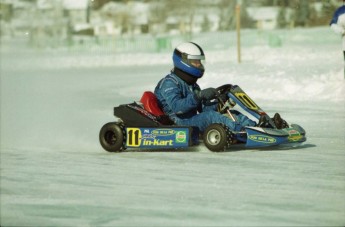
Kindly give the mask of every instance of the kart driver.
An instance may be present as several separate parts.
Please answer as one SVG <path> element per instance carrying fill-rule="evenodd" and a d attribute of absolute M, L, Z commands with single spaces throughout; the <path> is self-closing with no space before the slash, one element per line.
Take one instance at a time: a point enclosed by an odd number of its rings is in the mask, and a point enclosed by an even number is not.
<path fill-rule="evenodd" d="M 208 88 L 201 90 L 197 82 L 198 79 L 202 78 L 204 71 L 203 61 L 205 60 L 205 56 L 201 47 L 195 43 L 191 42 L 187 42 L 181 44 L 176 47 L 173 53 L 173 61 L 174 67 L 169 74 L 159 81 L 154 92 L 158 100 L 158 104 L 164 112 L 176 125 L 197 126 L 202 133 L 211 123 L 222 123 L 228 127 L 233 131 L 238 132 L 243 130 L 245 126 L 257 126 L 256 122 L 250 119 L 246 116 L 235 110 L 231 110 L 231 112 L 236 119 L 235 121 L 217 111 L 217 102 L 215 102 L 211 105 L 204 105 L 216 98 L 217 92 L 216 88 Z M 273 119 L 283 121 L 277 113 Z M 258 126 L 264 126 L 260 119 Z M 276 127 L 279 128 L 283 128 L 282 124 Z"/>

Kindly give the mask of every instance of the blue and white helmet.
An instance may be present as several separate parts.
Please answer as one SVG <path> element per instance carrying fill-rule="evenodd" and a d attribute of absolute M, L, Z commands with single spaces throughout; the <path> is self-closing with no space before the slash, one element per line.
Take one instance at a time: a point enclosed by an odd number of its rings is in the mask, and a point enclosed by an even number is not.
<path fill-rule="evenodd" d="M 202 77 L 205 71 L 203 63 L 205 59 L 205 56 L 203 51 L 202 48 L 198 45 L 192 42 L 188 42 L 180 44 L 175 48 L 175 49 L 173 53 L 173 62 L 175 67 L 187 73 L 193 77 L 198 79 Z M 197 64 L 194 63 L 197 62 Z"/>

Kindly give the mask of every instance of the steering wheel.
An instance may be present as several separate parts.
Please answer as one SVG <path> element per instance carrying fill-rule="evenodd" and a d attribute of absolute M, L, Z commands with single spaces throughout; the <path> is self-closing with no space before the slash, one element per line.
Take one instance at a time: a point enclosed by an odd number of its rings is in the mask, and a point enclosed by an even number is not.
<path fill-rule="evenodd" d="M 234 85 L 229 84 L 225 84 L 221 86 L 217 88 L 216 87 L 217 93 L 218 93 L 217 98 L 220 103 L 225 103 L 228 99 L 228 98 L 227 94 L 232 87 Z"/>
<path fill-rule="evenodd" d="M 216 87 L 217 95 L 215 97 L 221 105 L 222 107 L 227 102 L 229 98 L 228 98 L 227 94 L 232 87 L 234 85 L 229 84 L 225 84 L 221 86 L 220 85 L 217 89 Z M 213 105 L 213 102 L 208 101 L 203 104 L 207 105 Z"/>
<path fill-rule="evenodd" d="M 221 94 L 225 94 L 231 89 L 233 85 L 229 84 L 225 84 L 221 86 L 220 85 L 217 89 L 216 87 L 217 92 L 221 95 Z"/>

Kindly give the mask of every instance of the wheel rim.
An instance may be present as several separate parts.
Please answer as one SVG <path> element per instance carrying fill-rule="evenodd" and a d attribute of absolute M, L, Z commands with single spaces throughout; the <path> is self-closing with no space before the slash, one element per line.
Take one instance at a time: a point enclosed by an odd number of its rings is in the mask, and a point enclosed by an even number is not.
<path fill-rule="evenodd" d="M 221 139 L 221 137 L 220 132 L 214 129 L 212 130 L 210 130 L 207 134 L 207 140 L 210 145 L 215 145 L 219 144 L 219 143 Z"/>
<path fill-rule="evenodd" d="M 112 131 L 107 131 L 104 136 L 104 138 L 107 144 L 108 143 L 110 145 L 114 145 L 116 143 L 117 139 L 114 132 Z"/>

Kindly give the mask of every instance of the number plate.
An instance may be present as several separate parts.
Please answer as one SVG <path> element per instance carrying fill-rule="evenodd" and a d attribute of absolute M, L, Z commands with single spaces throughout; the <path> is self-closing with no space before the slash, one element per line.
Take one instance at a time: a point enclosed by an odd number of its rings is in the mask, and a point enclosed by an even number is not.
<path fill-rule="evenodd" d="M 129 149 L 130 147 L 135 148 L 169 148 L 188 147 L 190 138 L 189 132 L 189 128 L 147 128 L 136 128 L 130 127 L 126 129 L 126 145 Z"/>

